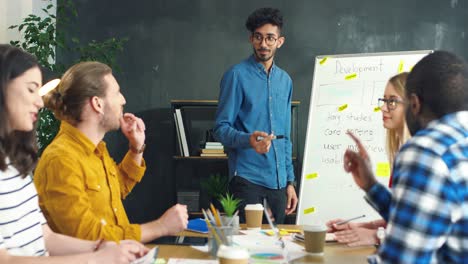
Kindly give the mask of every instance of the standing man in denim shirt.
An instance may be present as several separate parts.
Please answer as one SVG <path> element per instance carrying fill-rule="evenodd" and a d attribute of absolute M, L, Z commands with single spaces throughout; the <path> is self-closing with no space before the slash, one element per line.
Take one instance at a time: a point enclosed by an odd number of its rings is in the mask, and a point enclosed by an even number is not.
<path fill-rule="evenodd" d="M 272 211 L 272 215 L 277 223 L 283 223 L 286 214 L 294 212 L 298 201 L 295 189 L 295 179 L 292 162 L 292 145 L 290 140 L 291 118 L 292 81 L 288 74 L 277 66 L 274 62 L 275 52 L 284 44 L 285 38 L 280 35 L 283 23 L 282 15 L 278 9 L 268 8 L 261 8 L 254 11 L 248 18 L 246 22 L 246 28 L 251 32 L 249 39 L 253 49 L 253 55 L 226 71 L 222 79 L 215 128 L 215 135 L 229 150 L 229 173 L 232 178 L 229 184 L 229 191 L 236 197 L 242 199 L 240 207 L 240 219 L 244 222 L 244 215 L 243 211 L 245 204 L 262 203 L 266 199 Z"/>

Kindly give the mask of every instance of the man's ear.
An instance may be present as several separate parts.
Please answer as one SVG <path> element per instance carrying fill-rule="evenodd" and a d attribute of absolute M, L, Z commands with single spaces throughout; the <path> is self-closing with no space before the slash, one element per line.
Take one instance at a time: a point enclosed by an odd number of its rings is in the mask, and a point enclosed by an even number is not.
<path fill-rule="evenodd" d="M 278 49 L 283 45 L 285 41 L 285 37 L 283 36 L 282 36 L 278 38 L 277 43 L 277 47 Z"/>
<path fill-rule="evenodd" d="M 421 109 L 421 103 L 419 98 L 416 94 L 412 93 L 410 96 L 409 101 L 409 106 L 411 113 L 415 116 L 420 115 Z"/>
<path fill-rule="evenodd" d="M 94 96 L 90 98 L 90 105 L 93 110 L 99 113 L 103 113 L 104 103 L 102 99 L 96 96 Z"/>

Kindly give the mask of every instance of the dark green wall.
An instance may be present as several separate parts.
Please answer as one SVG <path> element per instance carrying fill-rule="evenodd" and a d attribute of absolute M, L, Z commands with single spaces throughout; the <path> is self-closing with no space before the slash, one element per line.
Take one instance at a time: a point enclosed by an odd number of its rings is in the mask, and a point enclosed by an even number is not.
<path fill-rule="evenodd" d="M 174 176 L 172 162 L 174 147 L 173 121 L 169 103 L 171 99 L 216 99 L 218 94 L 218 83 L 225 69 L 250 55 L 251 49 L 247 40 L 248 34 L 244 27 L 245 18 L 257 7 L 270 6 L 281 8 L 285 17 L 285 29 L 286 42 L 279 52 L 276 62 L 291 75 L 294 82 L 294 100 L 301 100 L 299 119 L 299 159 L 301 164 L 313 72 L 314 59 L 316 55 L 432 49 L 445 49 L 466 57 L 468 53 L 468 46 L 466 29 L 468 24 L 468 7 L 466 1 L 417 0 L 329 0 L 271 1 L 237 0 L 142 0 L 137 1 L 119 0 L 74 0 L 80 17 L 69 31 L 84 41 L 93 39 L 100 40 L 110 37 L 128 37 L 129 41 L 118 61 L 122 69 L 116 76 L 127 99 L 126 111 L 135 112 L 144 118 L 147 125 L 148 146 L 145 156 L 148 166 L 148 172 L 141 184 L 137 186 L 126 202 L 130 218 L 136 221 L 150 220 L 160 214 L 174 202 Z M 119 133 L 114 133 L 106 137 L 111 151 L 118 160 L 127 149 L 127 143 Z M 68 54 L 61 54 L 62 60 Z"/>

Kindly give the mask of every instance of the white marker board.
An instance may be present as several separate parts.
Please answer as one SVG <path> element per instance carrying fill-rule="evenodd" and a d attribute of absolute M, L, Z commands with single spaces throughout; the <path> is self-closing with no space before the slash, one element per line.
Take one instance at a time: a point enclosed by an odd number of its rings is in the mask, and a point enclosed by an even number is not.
<path fill-rule="evenodd" d="M 399 52 L 320 56 L 316 58 L 304 153 L 299 204 L 297 215 L 297 224 L 306 224 L 316 222 L 324 222 L 336 218 L 349 218 L 364 214 L 366 218 L 359 220 L 364 221 L 381 218 L 363 199 L 364 193 L 356 185 L 351 174 L 346 173 L 343 168 L 343 154 L 348 147 L 356 150 L 356 146 L 346 133 L 349 129 L 362 140 L 371 158 L 374 173 L 382 184 L 388 185 L 390 173 L 390 167 L 385 148 L 385 138 L 386 132 L 382 122 L 382 115 L 377 106 L 378 98 L 383 97 L 384 89 L 389 78 L 402 71 L 409 71 L 417 62 L 432 51 L 407 51 Z"/>

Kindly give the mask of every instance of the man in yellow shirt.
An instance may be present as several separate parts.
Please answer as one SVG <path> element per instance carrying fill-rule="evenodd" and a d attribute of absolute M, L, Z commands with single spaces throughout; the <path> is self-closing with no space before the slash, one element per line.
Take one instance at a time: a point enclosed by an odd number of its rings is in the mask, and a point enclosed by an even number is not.
<path fill-rule="evenodd" d="M 146 167 L 142 154 L 145 147 L 145 125 L 141 119 L 129 113 L 123 114 L 124 98 L 110 68 L 106 65 L 98 62 L 84 62 L 71 67 L 64 75 L 58 87 L 44 98 L 45 106 L 54 111 L 55 116 L 62 121 L 59 133 L 43 153 L 34 174 L 34 181 L 38 191 L 40 206 L 51 228 L 57 232 L 89 240 L 103 239 L 110 240 L 134 239 L 145 243 L 162 236 L 174 234 L 185 229 L 188 222 L 186 205 L 176 205 L 166 211 L 159 219 L 143 224 L 130 224 L 121 201 L 143 177 Z M 110 157 L 103 139 L 106 133 L 120 128 L 129 142 L 129 150 L 119 165 Z"/>

